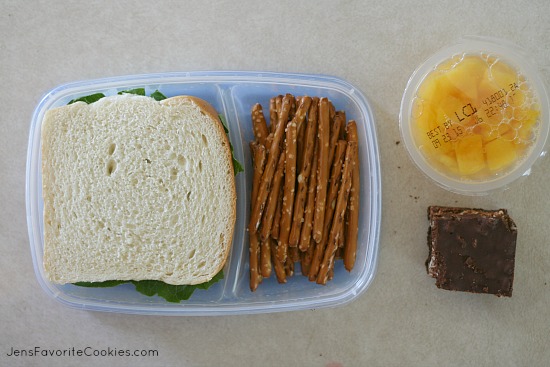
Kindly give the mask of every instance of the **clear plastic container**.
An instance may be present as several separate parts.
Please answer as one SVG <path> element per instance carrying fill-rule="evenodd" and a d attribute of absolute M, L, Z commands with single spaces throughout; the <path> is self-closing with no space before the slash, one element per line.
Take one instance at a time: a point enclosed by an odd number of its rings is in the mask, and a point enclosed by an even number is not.
<path fill-rule="evenodd" d="M 118 77 L 65 84 L 55 88 L 45 95 L 36 108 L 31 122 L 26 171 L 26 201 L 28 226 L 32 258 L 37 279 L 46 293 L 63 304 L 79 309 L 139 314 L 174 315 L 211 315 L 265 313 L 336 306 L 352 301 L 367 289 L 374 277 L 377 265 L 381 211 L 381 185 L 378 146 L 372 112 L 368 102 L 358 89 L 343 80 L 331 76 L 251 72 L 182 72 Z M 189 300 L 171 304 L 160 297 L 148 297 L 136 292 L 133 285 L 125 284 L 110 288 L 86 288 L 69 285 L 52 284 L 45 277 L 43 266 L 43 204 L 41 188 L 41 155 L 40 150 L 41 122 L 46 110 L 67 104 L 72 99 L 98 92 L 111 96 L 120 91 L 144 86 L 148 95 L 157 89 L 167 97 L 184 94 L 197 96 L 209 102 L 226 118 L 236 157 L 244 166 L 245 171 L 236 176 L 237 197 L 237 218 L 231 253 L 224 270 L 224 279 L 207 290 L 196 290 Z M 361 190 L 360 224 L 356 265 L 350 273 L 345 270 L 341 261 L 336 263 L 334 279 L 324 286 L 309 282 L 306 277 L 295 275 L 285 284 L 278 284 L 274 276 L 263 281 L 255 292 L 249 290 L 248 239 L 246 228 L 249 215 L 252 168 L 248 144 L 253 138 L 250 116 L 252 106 L 258 101 L 267 111 L 270 97 L 284 93 L 328 97 L 338 109 L 346 110 L 347 118 L 357 120 L 360 156 Z"/>
<path fill-rule="evenodd" d="M 457 193 L 471 195 L 482 195 L 507 188 L 518 179 L 529 174 L 533 165 L 545 152 L 550 125 L 548 95 L 540 74 L 530 63 L 528 55 L 516 46 L 502 40 L 478 37 L 466 37 L 456 44 L 440 50 L 418 67 L 409 80 L 402 99 L 400 115 L 400 127 L 404 143 L 412 159 L 420 170 L 442 187 Z"/>

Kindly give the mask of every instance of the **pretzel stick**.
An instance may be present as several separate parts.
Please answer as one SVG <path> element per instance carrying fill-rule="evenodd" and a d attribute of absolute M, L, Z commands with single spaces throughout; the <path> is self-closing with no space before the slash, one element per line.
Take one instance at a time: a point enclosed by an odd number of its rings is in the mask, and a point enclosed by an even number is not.
<path fill-rule="evenodd" d="M 332 220 L 336 204 L 336 201 L 340 185 L 340 181 L 342 169 L 346 152 L 347 144 L 346 140 L 339 140 L 336 145 L 335 154 L 333 158 L 330 183 L 329 185 L 327 199 L 327 209 L 325 213 L 324 224 L 325 229 L 323 232 L 328 234 Z"/>
<path fill-rule="evenodd" d="M 332 102 L 329 101 L 329 114 L 331 125 L 334 121 L 335 115 L 336 115 L 336 111 L 335 107 Z"/>
<path fill-rule="evenodd" d="M 293 120 L 287 125 L 286 138 L 286 155 L 284 185 L 284 190 L 281 215 L 280 226 L 278 250 L 278 257 L 282 262 L 286 261 L 289 237 L 292 221 L 292 216 L 295 192 L 296 174 L 296 130 L 297 126 L 295 120 Z"/>
<path fill-rule="evenodd" d="M 290 100 L 285 97 L 282 103 L 281 110 L 278 117 L 279 120 L 268 155 L 266 166 L 263 173 L 257 197 L 252 210 L 248 228 L 250 233 L 255 233 L 259 227 L 264 207 L 270 190 L 273 177 L 279 157 L 280 151 L 280 144 L 283 138 L 284 132 L 286 126 L 290 104 Z"/>
<path fill-rule="evenodd" d="M 312 238 L 313 219 L 315 207 L 315 198 L 317 182 L 317 170 L 318 162 L 317 157 L 319 148 L 317 139 L 313 139 L 314 149 L 312 160 L 312 165 L 311 172 L 308 184 L 306 204 L 304 210 L 304 217 L 301 230 L 299 244 L 299 249 L 302 251 L 306 251 L 310 246 Z"/>
<path fill-rule="evenodd" d="M 332 164 L 330 183 L 328 190 L 327 201 L 327 207 L 325 211 L 324 222 L 324 228 L 321 241 L 315 245 L 315 249 L 309 273 L 309 279 L 312 281 L 316 279 L 319 268 L 324 255 L 328 240 L 329 232 L 331 227 L 340 185 L 340 178 L 347 145 L 346 141 L 340 140 L 337 144 L 335 151 L 334 160 Z"/>
<path fill-rule="evenodd" d="M 329 155 L 329 162 L 333 162 L 334 154 L 338 140 L 339 140 L 340 130 L 342 125 L 345 124 L 345 121 L 342 121 L 339 115 L 336 115 L 334 121 L 335 122 L 331 125 L 330 132 Z"/>
<path fill-rule="evenodd" d="M 292 120 L 294 117 L 297 109 L 297 105 L 295 96 L 289 93 L 288 92 L 285 96 L 285 97 L 290 99 L 291 102 L 290 107 L 288 118 L 290 120 Z"/>
<path fill-rule="evenodd" d="M 333 268 L 329 269 L 329 271 L 327 277 L 327 281 L 329 281 L 333 279 L 334 277 L 334 268 Z"/>
<path fill-rule="evenodd" d="M 338 135 L 339 135 L 339 139 L 344 140 L 348 140 L 345 138 L 346 132 L 345 134 L 346 128 L 346 115 L 345 111 L 341 110 L 343 111 L 336 111 L 335 114 L 335 119 L 338 118 L 342 121 Z M 345 243 L 345 239 L 344 234 L 346 225 L 343 225 L 341 231 L 338 243 L 339 248 L 343 248 L 343 247 Z M 346 213 L 346 224 L 347 222 L 347 218 L 349 211 L 349 207 Z M 356 161 L 357 163 L 358 161 L 358 156 Z"/>
<path fill-rule="evenodd" d="M 253 206 L 256 200 L 261 179 L 265 165 L 266 154 L 266 150 L 265 146 L 259 143 L 255 142 L 250 142 L 249 146 L 253 160 L 253 177 L 251 197 L 251 206 Z"/>
<path fill-rule="evenodd" d="M 265 141 L 269 133 L 266 121 L 263 112 L 262 106 L 257 102 L 252 109 L 252 118 L 253 132 L 256 139 L 259 143 L 265 146 Z"/>
<path fill-rule="evenodd" d="M 304 219 L 304 211 L 307 194 L 309 178 L 311 174 L 314 155 L 313 155 L 315 147 L 315 138 L 317 127 L 317 123 L 318 99 L 314 98 L 310 104 L 307 127 L 304 130 L 305 136 L 301 145 L 303 146 L 303 156 L 301 160 L 302 164 L 298 164 L 300 171 L 297 179 L 298 183 L 297 193 L 295 199 L 292 226 L 289 239 L 290 246 L 297 246 L 300 240 L 300 233 Z M 301 156 L 298 153 L 298 158 Z"/>
<path fill-rule="evenodd" d="M 259 266 L 260 248 L 258 234 L 256 233 L 249 233 L 249 256 L 250 278 L 250 287 L 251 291 L 255 291 L 262 279 L 261 275 L 259 273 Z M 253 180 L 251 200 L 253 206 L 255 201 L 265 162 L 266 151 L 264 146 L 257 143 L 250 143 L 250 147 L 253 157 Z"/>
<path fill-rule="evenodd" d="M 339 249 L 342 249 L 345 245 L 345 234 L 348 223 L 349 206 L 349 202 L 348 205 L 346 212 L 345 219 L 345 225 L 341 227 L 340 233 L 338 239 L 338 245 Z"/>
<path fill-rule="evenodd" d="M 340 232 L 340 228 L 344 223 L 344 216 L 346 211 L 349 194 L 351 188 L 352 174 L 354 167 L 357 147 L 357 143 L 349 141 L 347 145 L 345 161 L 342 174 L 342 181 L 338 195 L 334 216 L 328 239 L 327 247 L 317 276 L 317 284 L 325 284 L 328 279 L 328 271 L 333 267 L 335 254 L 338 247 L 337 243 Z"/>
<path fill-rule="evenodd" d="M 300 256 L 300 260 L 301 272 L 303 276 L 307 276 L 308 274 L 309 269 L 309 265 L 310 264 L 306 263 L 306 258 L 307 252 L 299 251 Z"/>
<path fill-rule="evenodd" d="M 270 245 L 269 241 L 263 240 L 260 243 L 260 265 L 259 269 L 261 277 L 265 278 L 269 278 L 272 272 L 271 255 Z M 261 237 L 257 232 L 251 235 L 257 238 L 257 237 Z M 277 176 L 274 176 L 274 185 L 276 180 Z M 281 155 L 284 161 L 284 154 L 281 154 Z M 269 196 L 268 198 L 268 206 L 269 204 Z M 271 133 L 268 137 L 273 135 Z M 266 146 L 268 143 L 266 139 Z M 269 195 L 271 197 L 271 191 Z M 253 198 L 255 197 L 253 193 Z M 254 184 L 253 187 L 254 190 Z"/>
<path fill-rule="evenodd" d="M 317 122 L 318 109 L 319 97 L 306 97 L 311 99 L 310 100 L 307 117 L 301 125 L 302 126 L 298 125 L 298 160 L 297 162 L 300 173 L 303 170 L 304 158 L 306 148 L 308 145 L 308 139 L 312 139 L 316 138 Z M 315 128 L 315 132 L 313 134 L 313 138 L 307 138 L 308 134 L 308 128 L 312 123 Z M 312 111 L 314 112 L 312 117 Z"/>
<path fill-rule="evenodd" d="M 294 274 L 294 262 L 291 261 L 289 256 L 286 260 L 285 262 L 284 267 L 286 277 L 292 277 Z"/>
<path fill-rule="evenodd" d="M 299 247 L 290 247 L 289 250 L 289 258 L 294 262 L 299 262 L 300 260 L 300 252 L 298 248 Z"/>
<path fill-rule="evenodd" d="M 312 236 L 316 243 L 320 242 L 322 238 L 323 225 L 326 202 L 327 187 L 329 176 L 330 164 L 328 160 L 329 150 L 330 129 L 329 122 L 329 102 L 327 98 L 321 98 L 319 104 L 319 120 L 318 133 L 319 147 L 317 184 Z"/>
<path fill-rule="evenodd" d="M 300 106 L 297 112 L 300 118 L 297 122 L 297 168 L 299 173 L 301 170 L 303 157 L 304 143 L 306 127 L 306 115 L 309 110 L 312 103 L 312 98 L 308 96 L 305 96 L 300 98 Z"/>
<path fill-rule="evenodd" d="M 260 273 L 261 277 L 266 278 L 270 278 L 272 271 L 272 266 L 271 255 L 270 242 L 268 241 L 260 241 Z"/>
<path fill-rule="evenodd" d="M 309 109 L 312 102 L 312 98 L 308 96 L 305 96 L 300 98 L 300 103 L 295 115 L 297 127 L 297 135 L 300 135 L 300 132 L 305 130 L 305 127 L 306 115 Z"/>
<path fill-rule="evenodd" d="M 270 115 L 269 127 L 270 133 L 274 133 L 276 126 L 278 117 L 277 98 L 279 97 L 272 97 L 271 99 L 270 97 L 269 110 L 269 117 Z"/>
<path fill-rule="evenodd" d="M 270 104 L 270 129 L 273 133 L 276 131 L 277 125 L 279 121 L 279 115 L 281 111 L 282 105 L 283 96 L 281 95 L 277 95 L 279 96 L 274 97 L 274 105 L 272 110 L 271 101 Z"/>
<path fill-rule="evenodd" d="M 295 263 L 300 260 L 300 255 L 299 251 L 297 247 L 290 247 L 288 251 L 288 255 L 285 264 L 286 273 L 287 277 L 293 276 L 294 275 L 295 267 Z"/>
<path fill-rule="evenodd" d="M 274 216 L 273 221 L 271 228 L 271 237 L 275 239 L 279 239 L 280 225 L 280 221 L 282 210 L 283 187 L 283 185 L 280 185 L 280 188 L 279 193 L 277 197 L 277 203 Z"/>
<path fill-rule="evenodd" d="M 345 111 L 341 110 L 343 111 L 336 111 L 336 114 L 335 119 L 338 118 L 340 118 L 342 122 L 341 127 L 340 125 L 339 139 L 344 139 L 345 141 L 346 122 L 346 115 Z"/>
<path fill-rule="evenodd" d="M 285 270 L 284 265 L 277 257 L 277 249 L 276 240 L 275 240 L 270 237 L 268 241 L 270 245 L 272 262 L 273 264 L 273 269 L 275 273 L 278 282 L 281 283 L 286 283 L 286 274 Z"/>
<path fill-rule="evenodd" d="M 265 144 L 264 144 L 267 151 L 269 151 L 270 150 L 274 135 L 272 134 L 274 133 L 269 133 L 265 140 Z"/>
<path fill-rule="evenodd" d="M 281 189 L 281 184 L 284 176 L 285 152 L 281 152 L 279 159 L 273 179 L 271 189 L 269 193 L 264 215 L 262 217 L 260 232 L 260 239 L 265 242 L 270 235 L 279 201 L 279 196 Z M 275 238 L 278 238 L 278 230 L 277 235 Z"/>
<path fill-rule="evenodd" d="M 259 266 L 260 246 L 258 236 L 256 232 L 250 235 L 249 259 L 250 275 L 250 287 L 251 291 L 255 291 L 262 280 L 262 276 L 259 272 Z"/>
<path fill-rule="evenodd" d="M 347 222 L 346 228 L 345 239 L 344 253 L 343 257 L 346 270 L 351 271 L 354 266 L 356 255 L 358 230 L 360 197 L 360 179 L 358 149 L 355 152 L 355 163 L 352 175 L 352 180 L 349 198 Z M 346 126 L 348 141 L 358 143 L 358 139 L 356 122 L 354 120 L 350 120 Z"/>

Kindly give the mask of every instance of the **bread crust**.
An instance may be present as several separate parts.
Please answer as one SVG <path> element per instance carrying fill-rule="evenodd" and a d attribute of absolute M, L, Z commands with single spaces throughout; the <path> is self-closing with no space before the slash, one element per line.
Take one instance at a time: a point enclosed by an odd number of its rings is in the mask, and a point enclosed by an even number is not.
<path fill-rule="evenodd" d="M 184 282 L 175 282 L 173 278 L 161 279 L 154 277 L 150 279 L 161 280 L 171 284 L 197 284 L 206 282 L 223 269 L 228 259 L 232 243 L 236 218 L 236 206 L 237 194 L 229 139 L 222 125 L 217 112 L 209 103 L 199 98 L 191 96 L 176 96 L 158 102 L 161 106 L 176 109 L 181 105 L 192 105 L 200 110 L 201 114 L 208 117 L 212 122 L 213 132 L 222 143 L 219 157 L 224 171 L 218 177 L 222 177 L 228 181 L 223 184 L 225 189 L 224 193 L 228 195 L 231 206 L 230 212 L 224 214 L 223 227 L 220 227 L 219 257 L 221 261 L 216 261 L 217 269 L 210 273 L 208 278 L 199 278 Z M 75 112 L 84 107 L 81 103 L 54 109 L 47 112 L 42 128 L 42 149 L 43 159 L 42 164 L 44 211 L 44 223 L 48 221 L 55 209 L 53 204 L 54 197 L 57 193 L 53 191 L 53 184 L 56 179 L 56 172 L 50 159 L 54 153 L 50 145 L 56 120 L 61 118 L 65 111 Z M 44 234 L 45 248 L 44 264 L 47 275 L 52 282 L 61 283 L 67 282 L 49 273 L 52 265 L 48 263 L 48 259 L 54 254 L 46 254 L 52 241 L 56 241 L 56 235 L 50 230 L 45 228 Z M 115 96 L 106 98 L 100 103 L 108 102 L 108 98 L 116 99 L 133 98 L 137 99 L 150 97 L 132 96 Z M 68 282 L 82 281 L 99 281 L 86 279 L 73 279 Z M 214 221 L 219 218 L 209 218 Z M 197 187 L 197 191 L 203 188 Z M 142 278 L 131 280 L 142 280 Z M 130 280 L 126 278 L 121 280 Z"/>

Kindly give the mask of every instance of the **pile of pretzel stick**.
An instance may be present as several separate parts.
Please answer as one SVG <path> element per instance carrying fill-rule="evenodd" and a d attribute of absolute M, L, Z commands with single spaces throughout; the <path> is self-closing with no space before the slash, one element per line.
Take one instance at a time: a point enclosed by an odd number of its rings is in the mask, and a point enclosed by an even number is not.
<path fill-rule="evenodd" d="M 287 94 L 276 96 L 270 99 L 268 123 L 260 104 L 254 104 L 251 113 L 252 124 L 255 140 L 250 143 L 253 168 L 250 221 L 248 226 L 250 249 L 250 290 L 255 291 L 264 278 L 268 278 L 274 273 L 279 283 L 286 283 L 288 277 L 293 276 L 296 262 L 300 264 L 302 274 L 310 280 L 323 285 L 333 278 L 335 259 L 342 259 L 346 270 L 351 271 L 355 262 L 357 245 L 360 185 L 357 125 L 353 120 L 346 121 L 345 112 L 336 110 L 331 101 L 325 97 L 294 96 Z"/>

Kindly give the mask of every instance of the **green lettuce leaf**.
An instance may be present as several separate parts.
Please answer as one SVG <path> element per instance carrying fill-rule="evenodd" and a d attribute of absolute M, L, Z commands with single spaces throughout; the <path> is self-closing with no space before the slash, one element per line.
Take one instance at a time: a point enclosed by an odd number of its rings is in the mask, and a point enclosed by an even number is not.
<path fill-rule="evenodd" d="M 188 300 L 197 288 L 205 290 L 224 278 L 223 270 L 221 271 L 208 282 L 195 285 L 173 285 L 157 280 L 144 280 L 138 281 L 126 280 L 110 280 L 102 282 L 77 282 L 72 284 L 80 287 L 99 288 L 115 287 L 121 284 L 132 283 L 135 287 L 136 291 L 150 297 L 157 295 L 172 303 L 178 303 L 184 300 Z"/>
<path fill-rule="evenodd" d="M 167 97 L 160 92 L 161 91 L 156 90 L 149 96 L 151 97 L 157 101 L 160 101 L 166 99 Z"/>
<path fill-rule="evenodd" d="M 236 175 L 239 173 L 244 171 L 243 167 L 237 159 L 235 158 L 233 145 L 230 142 L 230 147 L 232 155 L 232 159 L 234 171 L 234 175 Z M 226 134 L 227 134 L 229 139 L 229 132 L 224 116 L 220 114 L 218 115 Z"/>
<path fill-rule="evenodd" d="M 145 96 L 145 88 L 136 88 L 134 89 L 126 90 L 118 92 L 118 95 L 127 94 L 133 94 L 138 95 Z"/>
<path fill-rule="evenodd" d="M 157 294 L 168 302 L 177 303 L 183 300 L 188 300 L 196 289 L 201 289 L 205 290 L 209 288 L 214 284 L 224 278 L 223 272 L 221 270 L 214 278 L 207 282 L 195 285 L 173 285 L 165 283 L 161 281 L 152 280 L 132 281 L 135 286 L 137 291 L 148 296 L 153 296 Z"/>
<path fill-rule="evenodd" d="M 89 104 L 93 103 L 102 98 L 106 96 L 102 93 L 97 93 L 91 95 L 85 96 L 69 101 L 68 104 L 70 104 L 81 101 L 86 103 Z"/>
<path fill-rule="evenodd" d="M 113 287 L 121 284 L 128 283 L 128 281 L 120 280 L 107 280 L 109 281 L 99 282 L 77 282 L 72 284 L 82 287 L 86 287 L 103 288 Z"/>

